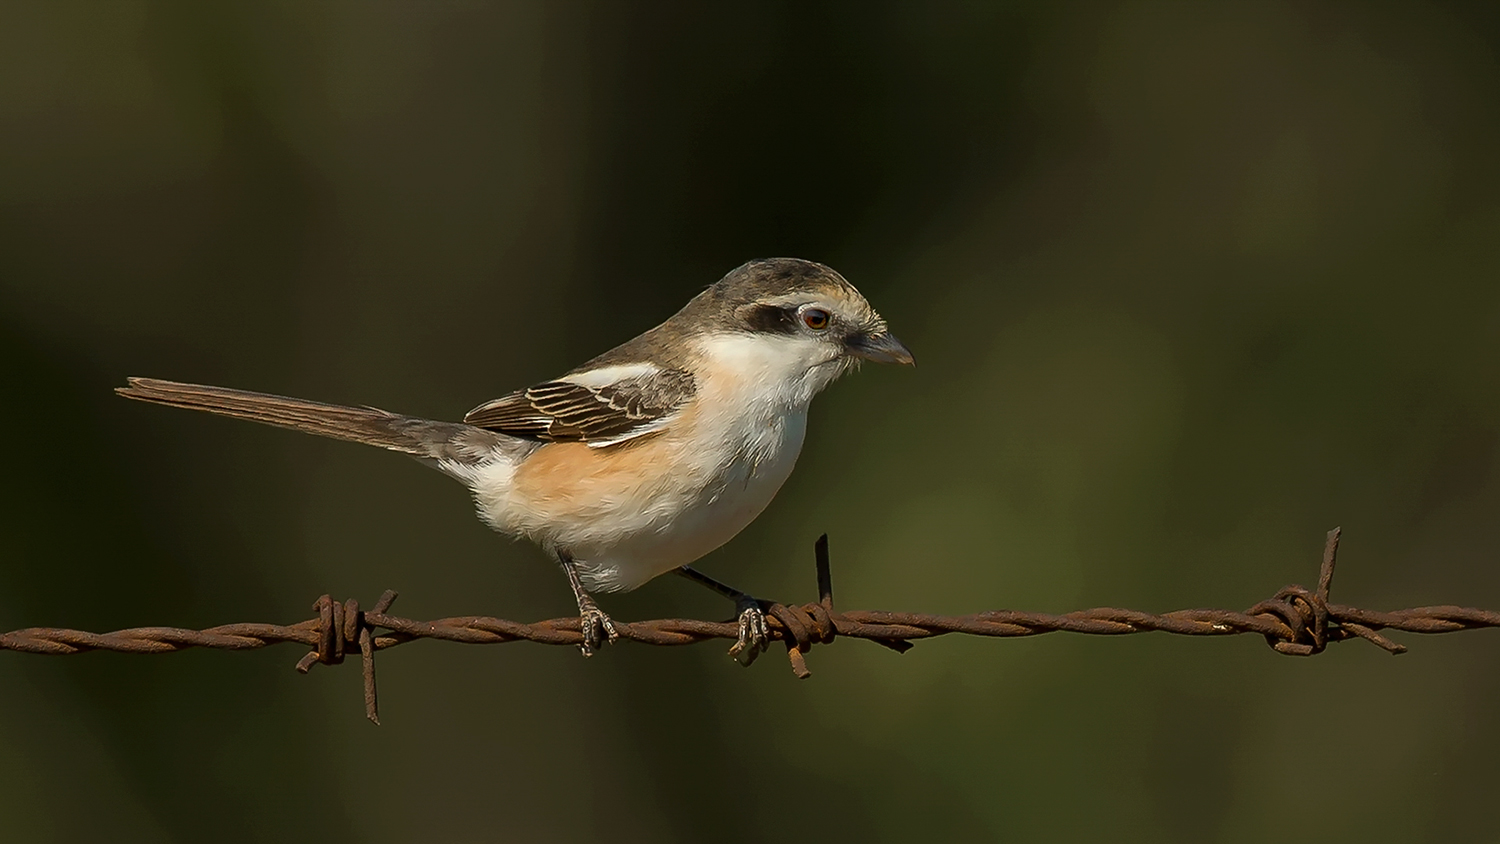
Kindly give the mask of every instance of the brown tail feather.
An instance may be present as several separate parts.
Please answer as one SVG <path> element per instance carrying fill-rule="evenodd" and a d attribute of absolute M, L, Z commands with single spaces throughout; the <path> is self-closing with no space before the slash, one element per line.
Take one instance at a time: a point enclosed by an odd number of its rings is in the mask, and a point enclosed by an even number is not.
<path fill-rule="evenodd" d="M 133 399 L 176 407 L 192 409 L 259 422 L 327 437 L 363 443 L 426 458 L 449 459 L 475 456 L 476 448 L 492 445 L 497 438 L 492 433 L 463 424 L 439 422 L 396 415 L 376 408 L 343 406 L 241 390 L 144 378 L 128 378 L 128 386 L 115 389 L 118 394 Z"/>

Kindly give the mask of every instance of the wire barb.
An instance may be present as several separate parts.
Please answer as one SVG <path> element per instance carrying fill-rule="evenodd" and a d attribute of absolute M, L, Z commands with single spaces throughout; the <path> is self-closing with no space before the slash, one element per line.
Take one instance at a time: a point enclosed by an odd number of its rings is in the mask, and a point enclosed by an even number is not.
<path fill-rule="evenodd" d="M 772 604 L 767 613 L 772 637 L 786 644 L 790 666 L 799 679 L 811 676 L 805 659 L 814 644 L 828 644 L 838 637 L 865 639 L 903 653 L 917 640 L 954 633 L 999 638 L 1069 632 L 1096 635 L 1124 635 L 1153 631 L 1196 636 L 1259 634 L 1277 653 L 1306 657 L 1323 652 L 1329 643 L 1360 638 L 1397 655 L 1407 649 L 1378 632 L 1383 630 L 1430 634 L 1500 626 L 1500 612 L 1459 606 L 1430 606 L 1381 613 L 1329 602 L 1341 528 L 1327 534 L 1316 591 L 1292 584 L 1244 612 L 1195 608 L 1160 614 L 1104 607 L 1060 615 L 1002 610 L 959 616 L 835 610 L 826 533 L 815 543 L 818 601 L 798 606 Z M 133 628 L 103 634 L 60 628 L 28 628 L 0 634 L 0 650 L 62 655 L 101 650 L 130 653 L 166 653 L 196 647 L 243 651 L 291 641 L 312 649 L 297 662 L 296 669 L 305 674 L 316 664 L 337 665 L 357 649 L 362 665 L 366 718 L 379 725 L 375 675 L 375 652 L 419 639 L 435 639 L 471 644 L 499 644 L 518 641 L 577 646 L 582 640 L 580 618 L 559 618 L 529 624 L 490 617 L 467 616 L 421 621 L 390 615 L 397 592 L 387 590 L 369 611 L 353 599 L 341 603 L 324 594 L 314 605 L 317 617 L 291 625 L 240 623 L 199 630 L 164 627 Z M 616 624 L 622 639 L 658 646 L 688 645 L 713 639 L 737 640 L 739 624 L 677 618 Z"/>

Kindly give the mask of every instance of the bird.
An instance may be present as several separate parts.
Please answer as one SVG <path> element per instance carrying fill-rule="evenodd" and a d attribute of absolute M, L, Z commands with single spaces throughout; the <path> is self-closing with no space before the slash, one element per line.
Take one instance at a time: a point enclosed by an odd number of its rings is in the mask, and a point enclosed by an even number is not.
<path fill-rule="evenodd" d="M 735 601 L 740 632 L 730 654 L 746 666 L 770 644 L 765 602 L 705 575 L 691 565 L 732 539 L 761 514 L 788 478 L 804 444 L 809 404 L 818 393 L 863 361 L 914 365 L 913 355 L 859 291 L 829 266 L 800 258 L 771 258 L 746 262 L 709 286 L 663 323 L 557 377 L 482 403 L 456 422 L 430 420 L 363 406 L 346 406 L 236 389 L 133 377 L 115 391 L 125 398 L 244 419 L 407 454 L 468 486 L 480 519 L 501 534 L 533 541 L 562 568 L 577 603 L 585 657 L 618 638 L 618 629 L 592 595 L 631 590 L 672 571 Z"/>

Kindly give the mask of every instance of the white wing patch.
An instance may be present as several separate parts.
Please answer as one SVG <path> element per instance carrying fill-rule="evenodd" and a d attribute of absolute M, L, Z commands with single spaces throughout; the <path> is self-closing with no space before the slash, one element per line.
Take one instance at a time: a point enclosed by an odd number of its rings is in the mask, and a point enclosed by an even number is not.
<path fill-rule="evenodd" d="M 648 378 L 662 372 L 661 367 L 648 362 L 608 366 L 581 372 L 570 373 L 559 380 L 595 389 L 610 386 L 622 381 L 638 378 Z"/>

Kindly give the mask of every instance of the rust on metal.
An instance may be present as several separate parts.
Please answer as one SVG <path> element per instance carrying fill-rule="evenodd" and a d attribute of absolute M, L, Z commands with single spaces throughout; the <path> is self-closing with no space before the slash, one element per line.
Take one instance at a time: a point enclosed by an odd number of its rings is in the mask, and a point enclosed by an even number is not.
<path fill-rule="evenodd" d="M 1500 626 L 1500 613 L 1470 607 L 1432 606 L 1383 612 L 1330 603 L 1329 599 L 1341 530 L 1329 531 L 1316 590 L 1292 584 L 1243 612 L 1213 609 L 1190 609 L 1158 614 L 1104 607 L 1058 615 L 997 609 L 959 617 L 911 613 L 835 610 L 826 534 L 816 542 L 818 601 L 802 605 L 771 604 L 767 613 L 772 636 L 786 646 L 791 669 L 801 678 L 810 677 L 805 658 L 815 644 L 827 644 L 839 637 L 870 640 L 902 653 L 917 640 L 952 634 L 1014 638 L 1059 632 L 1109 636 L 1153 632 L 1198 636 L 1261 635 L 1276 652 L 1296 656 L 1318 655 L 1331 643 L 1362 638 L 1394 654 L 1407 649 L 1378 632 L 1384 630 L 1431 634 Z M 132 628 L 104 634 L 57 628 L 28 628 L 0 634 L 0 650 L 59 655 L 101 650 L 131 653 L 166 653 L 196 647 L 242 651 L 291 641 L 311 648 L 295 667 L 304 674 L 317 664 L 336 665 L 356 651 L 362 663 L 366 717 L 379 724 L 374 665 L 375 652 L 424 638 L 471 644 L 500 644 L 518 641 L 577 646 L 581 641 L 580 620 L 574 616 L 527 623 L 480 616 L 461 616 L 422 622 L 389 614 L 397 593 L 388 591 L 367 611 L 353 599 L 341 603 L 324 594 L 313 606 L 318 616 L 292 625 L 240 623 L 199 630 L 165 627 Z M 739 637 L 737 621 L 715 622 L 679 618 L 624 623 L 615 621 L 621 639 L 649 645 L 674 646 Z"/>

